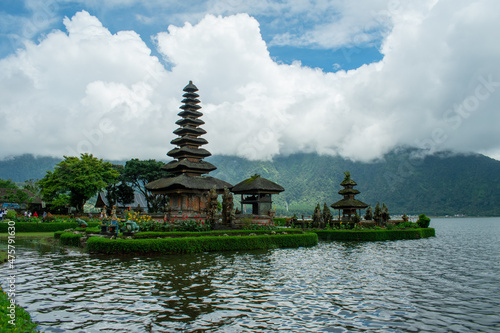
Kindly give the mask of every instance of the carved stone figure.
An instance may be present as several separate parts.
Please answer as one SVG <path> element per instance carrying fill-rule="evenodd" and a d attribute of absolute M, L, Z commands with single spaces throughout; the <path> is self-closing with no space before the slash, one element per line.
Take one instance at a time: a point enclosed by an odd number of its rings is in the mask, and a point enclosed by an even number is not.
<path fill-rule="evenodd" d="M 222 206 L 222 223 L 225 224 L 231 224 L 233 219 L 232 216 L 234 216 L 234 207 L 233 196 L 232 194 L 227 187 L 224 187 L 224 192 L 222 196 L 223 201 Z"/>
<path fill-rule="evenodd" d="M 215 186 L 208 192 L 207 201 L 207 209 L 206 207 L 207 213 L 207 219 L 210 223 L 215 224 L 216 220 L 217 213 L 217 209 L 218 201 L 217 202 L 218 197 Z"/>
<path fill-rule="evenodd" d="M 321 209 L 319 203 L 318 203 L 313 214 L 313 226 L 316 227 L 320 227 L 322 220 L 322 216 Z"/>

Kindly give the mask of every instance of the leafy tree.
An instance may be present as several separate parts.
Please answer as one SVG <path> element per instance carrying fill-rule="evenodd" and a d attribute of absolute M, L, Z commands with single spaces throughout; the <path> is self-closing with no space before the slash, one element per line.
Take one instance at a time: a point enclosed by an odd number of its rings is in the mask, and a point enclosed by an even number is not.
<path fill-rule="evenodd" d="M 119 174 L 110 163 L 97 158 L 90 154 L 84 153 L 79 157 L 68 157 L 64 156 L 64 160 L 57 164 L 53 171 L 48 171 L 44 178 L 38 182 L 42 190 L 42 196 L 47 201 L 52 201 L 60 197 L 60 194 L 69 194 L 70 204 L 76 208 L 77 212 L 83 212 L 83 207 L 86 201 L 103 189 L 110 183 L 115 182 Z"/>
<path fill-rule="evenodd" d="M 121 182 L 119 185 L 115 184 L 109 185 L 106 189 L 107 193 L 106 194 L 106 198 L 110 206 L 119 204 L 119 206 L 125 206 L 130 203 L 134 202 L 134 189 L 125 182 Z"/>
<path fill-rule="evenodd" d="M 381 219 L 383 223 L 385 223 L 390 219 L 390 215 L 387 206 L 383 203 L 381 211 Z"/>
<path fill-rule="evenodd" d="M 27 190 L 32 193 L 36 196 L 40 195 L 40 192 L 41 190 L 37 180 L 30 179 L 30 180 L 25 181 L 25 184 L 23 185 L 23 189 Z"/>
<path fill-rule="evenodd" d="M 327 204 L 324 201 L 323 212 L 323 222 L 325 225 L 325 227 L 330 224 L 331 221 L 333 217 Z"/>
<path fill-rule="evenodd" d="M 377 203 L 374 210 L 373 216 L 373 220 L 378 224 L 381 222 L 381 209 L 378 201 Z"/>
<path fill-rule="evenodd" d="M 369 221 L 373 219 L 373 214 L 371 206 L 368 206 L 367 210 L 366 208 L 365 217 L 364 215 L 365 220 Z"/>
<path fill-rule="evenodd" d="M 2 179 L 0 179 L 0 188 L 9 189 L 16 189 L 19 187 L 10 179 L 6 180 Z"/>
<path fill-rule="evenodd" d="M 164 200 L 159 200 L 144 187 L 150 182 L 169 175 L 160 168 L 164 165 L 164 163 L 153 159 L 147 160 L 132 159 L 126 162 L 123 175 L 124 176 L 124 180 L 131 184 L 133 188 L 137 190 L 143 194 L 147 203 L 149 211 L 157 211 Z"/>
<path fill-rule="evenodd" d="M 7 194 L 3 196 L 3 200 L 7 201 L 8 202 L 20 204 L 26 203 L 28 202 L 30 198 L 28 194 L 24 191 L 20 189 L 12 189 L 7 191 Z"/>
<path fill-rule="evenodd" d="M 51 202 L 50 204 L 51 210 L 59 212 L 63 212 L 64 208 L 69 206 L 71 201 L 70 195 L 66 193 L 59 193 Z"/>
<path fill-rule="evenodd" d="M 109 184 L 106 188 L 106 197 L 107 201 L 110 206 L 116 205 L 118 201 L 118 189 L 119 183 L 120 185 L 123 180 L 124 176 L 123 177 L 124 167 L 123 165 L 117 165 L 113 164 L 112 167 L 115 170 L 119 173 L 119 175 L 115 181 Z"/>
<path fill-rule="evenodd" d="M 134 194 L 135 192 L 133 188 L 124 182 L 123 182 L 118 186 L 116 194 L 117 198 L 117 202 L 122 206 L 126 206 L 126 205 L 134 202 Z"/>
<path fill-rule="evenodd" d="M 419 217 L 418 221 L 416 222 L 420 228 L 428 228 L 430 223 L 431 219 L 424 214 L 420 214 Z"/>

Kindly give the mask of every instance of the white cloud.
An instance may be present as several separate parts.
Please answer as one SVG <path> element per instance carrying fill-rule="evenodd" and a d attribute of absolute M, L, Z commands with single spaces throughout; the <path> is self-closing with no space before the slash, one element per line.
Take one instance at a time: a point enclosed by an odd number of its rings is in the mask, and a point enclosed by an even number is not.
<path fill-rule="evenodd" d="M 500 138 L 496 127 L 499 122 L 500 70 L 497 65 L 500 49 L 495 40 L 500 23 L 495 17 L 500 5 L 493 1 L 484 0 L 471 3 L 467 1 L 433 1 L 414 7 L 398 6 L 391 14 L 392 29 L 386 33 L 382 47 L 384 60 L 346 72 L 327 73 L 295 63 L 291 65 L 278 64 L 272 60 L 260 32 L 257 20 L 246 14 L 223 17 L 208 15 L 195 25 L 172 26 L 155 37 L 158 50 L 172 66 L 167 71 L 136 33 L 127 30 L 112 34 L 94 17 L 85 12 L 79 12 L 73 18 L 64 20 L 67 32 L 54 31 L 38 44 L 28 44 L 26 49 L 0 61 L 0 119 L 2 156 L 23 153 L 60 155 L 87 150 L 102 158 L 117 159 L 137 157 L 162 159 L 170 148 L 184 85 L 191 79 L 198 86 L 203 108 L 208 150 L 215 154 L 234 154 L 253 159 L 269 159 L 276 155 L 298 152 L 314 152 L 339 155 L 356 160 L 371 160 L 401 145 L 419 146 L 431 150 L 452 149 L 462 151 L 488 152 L 494 157 L 500 150 Z"/>

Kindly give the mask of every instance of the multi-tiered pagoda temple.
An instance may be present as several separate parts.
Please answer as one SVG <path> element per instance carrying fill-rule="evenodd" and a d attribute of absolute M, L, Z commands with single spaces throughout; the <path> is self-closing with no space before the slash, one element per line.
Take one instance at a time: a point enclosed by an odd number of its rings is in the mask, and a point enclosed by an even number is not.
<path fill-rule="evenodd" d="M 368 207 L 369 205 L 359 200 L 355 199 L 355 195 L 359 194 L 361 192 L 353 188 L 357 183 L 350 178 L 350 173 L 345 171 L 345 176 L 344 180 L 339 184 L 344 187 L 344 188 L 338 192 L 341 196 L 342 194 L 344 198 L 332 204 L 331 207 L 339 210 L 339 220 L 346 221 L 352 221 L 352 216 L 356 215 L 356 211 L 359 210 L 358 216 L 362 216 L 360 210 Z M 342 210 L 342 220 L 340 214 L 340 210 Z"/>
<path fill-rule="evenodd" d="M 204 124 L 203 120 L 199 119 L 203 114 L 198 110 L 201 109 L 197 87 L 191 81 L 183 90 L 182 111 L 177 114 L 182 118 L 175 123 L 180 126 L 174 133 L 179 136 L 170 142 L 177 147 L 167 152 L 168 156 L 176 159 L 162 168 L 175 176 L 173 177 L 159 179 L 149 183 L 146 188 L 154 194 L 166 194 L 169 198 L 169 206 L 172 213 L 178 213 L 190 217 L 202 214 L 205 208 L 207 192 L 215 186 L 218 195 L 224 192 L 224 187 L 231 188 L 231 184 L 216 178 L 204 175 L 216 169 L 215 165 L 202 160 L 206 157 L 211 156 L 210 152 L 200 147 L 209 142 L 200 136 L 207 133 L 200 126 Z"/>

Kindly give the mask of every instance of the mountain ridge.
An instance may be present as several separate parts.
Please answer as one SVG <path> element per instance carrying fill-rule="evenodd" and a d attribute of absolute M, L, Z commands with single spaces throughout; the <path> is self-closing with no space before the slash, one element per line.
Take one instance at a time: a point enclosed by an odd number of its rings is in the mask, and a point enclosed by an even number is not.
<path fill-rule="evenodd" d="M 214 155 L 206 159 L 218 168 L 209 175 L 226 181 L 234 185 L 256 173 L 283 186 L 285 191 L 273 197 L 277 214 L 286 214 L 311 215 L 317 203 L 330 205 L 342 197 L 337 193 L 341 188 L 340 183 L 344 176 L 343 172 L 349 171 L 357 183 L 356 187 L 361 193 L 356 197 L 373 206 L 378 202 L 387 204 L 391 214 L 403 214 L 452 215 L 459 214 L 475 216 L 500 216 L 500 162 L 480 154 L 459 154 L 443 153 L 422 157 L 416 156 L 416 152 L 411 150 L 398 150 L 385 155 L 383 159 L 369 163 L 355 162 L 338 157 L 304 153 L 276 157 L 271 161 L 251 161 L 235 156 Z M 35 157 L 31 155 L 20 155 L 0 162 L 0 178 L 20 182 L 30 179 L 40 179 L 62 159 L 50 157 Z M 125 161 L 111 161 L 121 164 Z"/>

